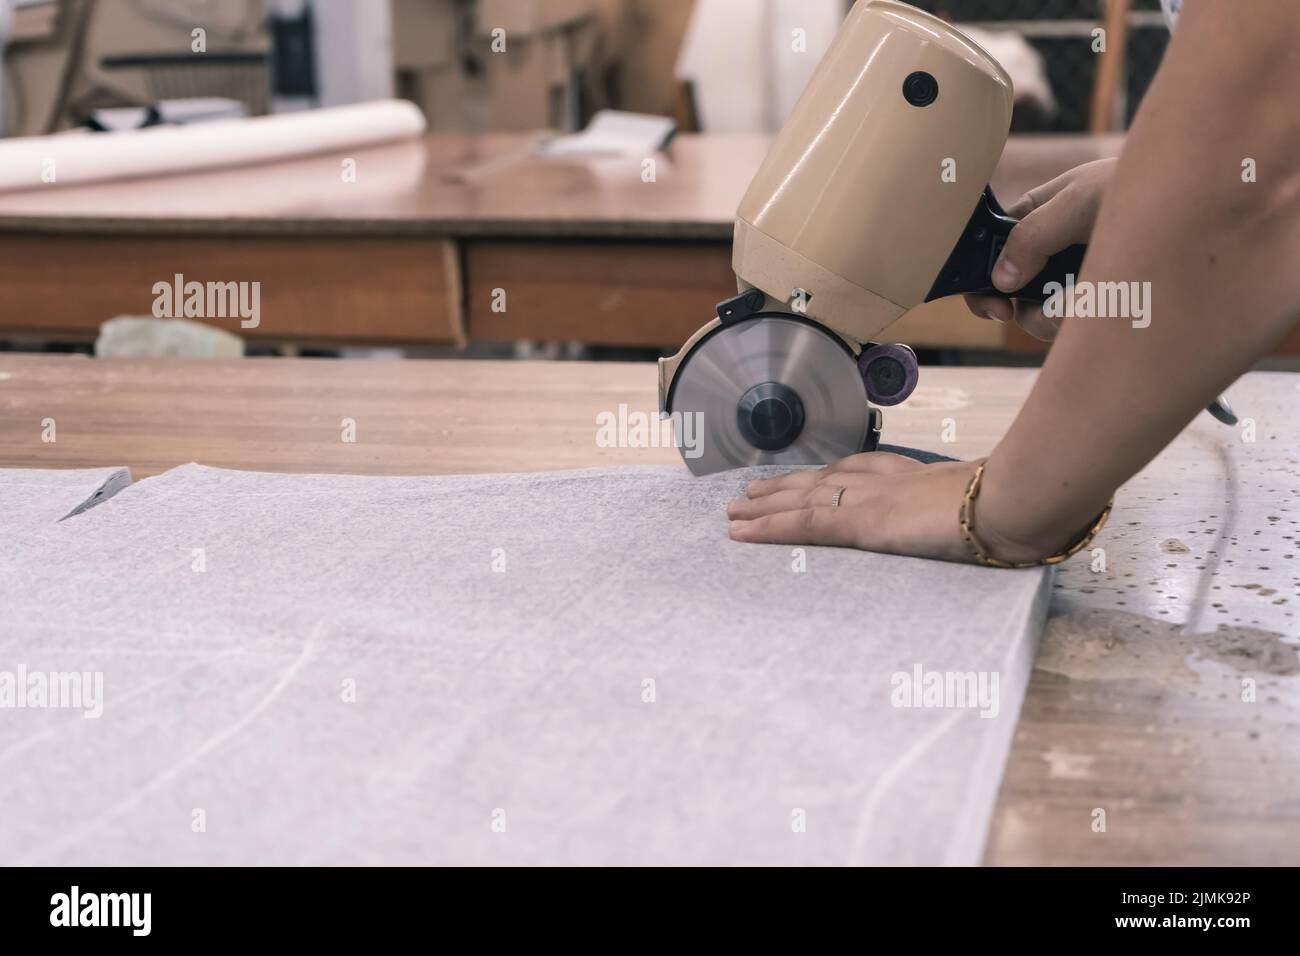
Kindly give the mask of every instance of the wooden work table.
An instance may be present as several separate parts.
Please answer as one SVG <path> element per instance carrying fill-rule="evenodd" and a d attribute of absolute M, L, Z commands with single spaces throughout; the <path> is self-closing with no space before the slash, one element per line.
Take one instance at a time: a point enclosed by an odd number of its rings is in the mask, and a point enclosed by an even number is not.
<path fill-rule="evenodd" d="M 1300 665 L 1295 648 L 1300 634 L 1300 375 L 1253 372 L 1227 393 L 1255 434 L 1201 417 L 1121 494 L 1113 519 L 1095 544 L 1104 551 L 1104 570 L 1080 556 L 1057 572 L 1054 597 L 1003 785 L 986 858 L 992 864 L 1300 864 Z M 623 403 L 646 412 L 656 408 L 655 370 L 647 364 L 428 362 L 349 362 L 276 359 L 216 362 L 94 360 L 72 357 L 0 355 L 0 467 L 130 466 L 137 480 L 190 460 L 228 468 L 387 474 L 538 470 L 629 463 L 677 463 L 670 449 L 606 449 L 595 445 L 595 415 Z M 886 440 L 968 457 L 990 452 L 1033 383 L 1031 370 L 925 369 L 916 395 L 885 415 Z M 339 440 L 343 418 L 356 420 L 357 443 Z M 40 441 L 45 417 L 57 421 L 57 443 Z M 1105 810 L 1105 832 L 1094 832 L 1097 809 Z M 949 419 L 958 440 L 940 443 Z"/>
<path fill-rule="evenodd" d="M 127 233 L 217 236 L 390 236 L 706 240 L 730 242 L 736 207 L 771 143 L 769 136 L 738 134 L 680 134 L 657 156 L 654 181 L 643 180 L 642 158 L 550 158 L 533 154 L 532 148 L 548 134 L 539 133 L 434 133 L 418 139 L 267 164 L 155 178 L 32 190 L 0 195 L 0 230 L 118 236 Z M 1120 151 L 1122 136 L 1043 135 L 1011 137 L 992 183 L 1007 201 L 1065 169 Z M 355 159 L 356 182 L 342 181 L 341 162 Z"/>
<path fill-rule="evenodd" d="M 735 292 L 730 246 L 735 210 L 770 141 L 766 136 L 682 134 L 656 157 L 653 182 L 643 180 L 642 158 L 553 159 L 531 153 L 542 134 L 442 134 L 375 147 L 256 166 L 82 186 L 51 186 L 0 197 L 0 334 L 93 341 L 100 322 L 119 314 L 151 315 L 154 283 L 182 274 L 187 280 L 261 282 L 262 322 L 255 330 L 225 326 L 257 343 L 333 346 L 355 344 L 414 346 L 523 339 L 674 348 L 711 317 L 715 303 Z M 1075 165 L 1119 152 L 1120 136 L 1012 137 L 992 183 L 1006 201 Z M 1005 330 L 952 311 L 951 304 L 922 307 L 894 327 L 898 339 L 921 345 L 1000 347 Z M 344 161 L 355 160 L 355 181 L 343 181 Z M 504 289 L 506 310 L 492 308 Z"/>

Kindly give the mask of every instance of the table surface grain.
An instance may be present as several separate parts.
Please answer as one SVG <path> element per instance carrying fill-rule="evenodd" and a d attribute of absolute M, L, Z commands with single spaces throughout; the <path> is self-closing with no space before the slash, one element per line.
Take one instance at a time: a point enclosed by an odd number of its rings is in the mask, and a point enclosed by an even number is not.
<path fill-rule="evenodd" d="M 1127 485 L 1092 557 L 1082 554 L 1057 572 L 1053 601 L 1003 784 L 985 859 L 996 864 L 1300 864 L 1300 621 L 1300 375 L 1253 372 L 1228 391 L 1244 425 L 1228 429 L 1202 414 L 1151 466 Z M 633 411 L 656 411 L 655 370 L 651 364 L 436 361 L 239 360 L 95 360 L 79 357 L 0 354 L 0 467 L 130 466 L 137 480 L 191 460 L 222 467 L 298 472 L 413 474 L 534 470 L 678 461 L 672 449 L 601 448 L 596 445 L 596 415 L 625 403 Z M 969 456 L 990 452 L 1033 384 L 1030 370 L 924 368 L 921 385 L 907 404 L 886 411 L 885 440 Z M 342 442 L 343 419 L 355 421 L 356 442 Z M 46 418 L 55 420 L 55 442 L 41 441 Z"/>
<path fill-rule="evenodd" d="M 530 149 L 545 133 L 437 133 L 391 144 L 262 164 L 163 177 L 74 186 L 53 185 L 0 195 L 0 231 L 93 234 L 270 235 L 406 235 L 704 240 L 731 240 L 735 212 L 745 188 L 766 153 L 771 138 L 760 135 L 680 134 L 657 156 L 654 181 L 643 181 L 642 158 L 562 159 L 531 155 Z M 1045 135 L 1010 138 L 992 184 L 1005 201 L 1079 163 L 1119 152 L 1122 136 Z M 355 159 L 356 181 L 344 182 L 340 174 L 342 161 Z"/>

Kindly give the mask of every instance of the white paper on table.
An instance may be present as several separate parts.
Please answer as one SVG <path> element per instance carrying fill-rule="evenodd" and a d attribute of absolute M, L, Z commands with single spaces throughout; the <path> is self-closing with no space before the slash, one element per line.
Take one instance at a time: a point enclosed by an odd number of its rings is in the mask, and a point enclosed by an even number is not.
<path fill-rule="evenodd" d="M 671 118 L 614 110 L 601 110 L 595 114 L 588 126 L 581 132 L 550 139 L 539 146 L 538 153 L 549 156 L 617 156 L 650 157 L 664 147 L 675 131 L 675 123 Z"/>

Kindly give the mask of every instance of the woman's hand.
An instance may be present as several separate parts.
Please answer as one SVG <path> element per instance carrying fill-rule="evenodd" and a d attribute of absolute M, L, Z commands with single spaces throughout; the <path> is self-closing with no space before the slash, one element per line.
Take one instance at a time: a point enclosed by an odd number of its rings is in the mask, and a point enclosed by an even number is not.
<path fill-rule="evenodd" d="M 1032 190 L 1006 210 L 1007 214 L 1022 221 L 1012 230 L 992 273 L 993 285 L 1009 293 L 1021 288 L 1044 268 L 1049 257 L 1077 243 L 1086 243 L 1090 237 L 1099 212 L 1104 191 L 1116 166 L 1116 159 L 1104 159 L 1079 166 Z M 1038 304 L 989 296 L 966 295 L 968 309 L 978 316 L 997 321 L 1014 321 L 1031 335 L 1043 341 L 1051 341 L 1059 330 L 1060 318 L 1047 318 Z"/>
<path fill-rule="evenodd" d="M 807 470 L 751 482 L 746 497 L 729 503 L 730 538 L 745 542 L 842 546 L 872 551 L 961 562 L 975 561 L 959 530 L 960 503 L 978 462 L 949 462 L 926 464 L 893 453 L 867 452 L 846 458 L 821 469 Z M 1053 552 L 1058 542 L 1015 542 L 1005 540 L 981 520 L 976 526 L 981 540 L 993 556 L 1011 562 L 1036 560 Z M 844 488 L 839 507 L 833 507 L 833 496 L 839 487 Z"/>
<path fill-rule="evenodd" d="M 1248 18 L 1230 4 L 1188 4 L 1158 73 L 1125 140 L 1124 153 L 1111 178 L 1111 163 L 1089 164 L 1035 191 L 1012 211 L 1026 214 L 1002 256 L 1030 277 L 1046 257 L 1072 243 L 1092 239 L 1082 282 L 1140 282 L 1155 290 L 1160 311 L 1146 326 L 1112 319 L 1072 319 L 1066 323 L 1016 420 L 988 460 L 976 509 L 976 529 L 987 550 L 1002 560 L 1029 560 L 1056 553 L 1083 530 L 1120 486 L 1138 472 L 1220 392 L 1294 329 L 1300 303 L 1300 271 L 1293 260 L 1300 243 L 1300 125 L 1295 121 L 1294 92 L 1300 85 L 1300 22 L 1291 3 L 1254 4 Z M 850 457 L 823 470 L 753 484 L 746 499 L 731 506 L 732 537 L 744 541 L 828 543 L 964 561 L 957 516 L 973 463 L 924 465 L 877 453 Z M 1243 178 L 1244 161 L 1268 179 Z M 838 486 L 846 488 L 839 509 L 829 507 Z M 1018 288 L 1001 271 L 997 288 Z M 1104 182 L 1107 201 L 1097 217 Z M 989 300 L 987 310 L 1011 306 Z"/>

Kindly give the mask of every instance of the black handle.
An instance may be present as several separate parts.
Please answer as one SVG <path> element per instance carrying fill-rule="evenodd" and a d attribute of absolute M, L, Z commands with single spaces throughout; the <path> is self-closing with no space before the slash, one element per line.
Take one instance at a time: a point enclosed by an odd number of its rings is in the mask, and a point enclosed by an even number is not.
<path fill-rule="evenodd" d="M 1002 209 L 990 187 L 986 187 L 967 225 L 926 298 L 926 302 L 956 294 L 992 295 L 1041 303 L 1047 298 L 1043 288 L 1050 283 L 1059 283 L 1063 288 L 1067 276 L 1079 276 L 1087 250 L 1084 244 L 1073 245 L 1051 256 L 1043 270 L 1020 289 L 1009 295 L 994 287 L 991 278 L 992 270 L 1011 231 L 1019 223 Z M 1207 408 L 1215 418 L 1227 425 L 1237 424 L 1238 419 L 1226 400 L 1221 397 Z"/>
<path fill-rule="evenodd" d="M 1043 302 L 1047 297 L 1043 287 L 1054 282 L 1064 285 L 1066 276 L 1079 274 L 1087 249 L 1083 244 L 1073 245 L 1050 257 L 1044 269 L 1020 289 L 1010 295 L 992 286 L 991 272 L 1017 220 L 1004 213 L 990 187 L 986 187 L 968 223 L 925 300 L 930 301 L 955 294 L 976 294 Z"/>

